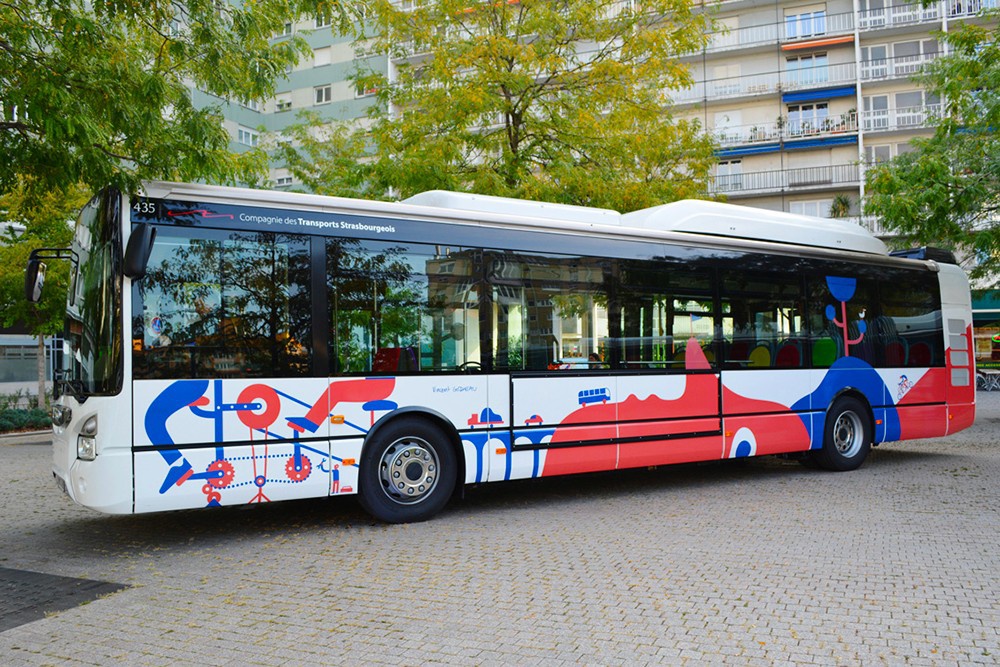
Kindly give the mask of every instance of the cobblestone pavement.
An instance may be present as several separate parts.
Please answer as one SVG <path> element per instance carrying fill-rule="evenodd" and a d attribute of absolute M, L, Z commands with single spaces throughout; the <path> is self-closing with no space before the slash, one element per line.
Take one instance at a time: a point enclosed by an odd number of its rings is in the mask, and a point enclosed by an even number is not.
<path fill-rule="evenodd" d="M 378 664 L 705 664 L 915 665 L 996 664 L 1000 661 L 1000 519 L 1000 394 L 980 394 L 979 418 L 975 427 L 953 437 L 878 447 L 860 471 L 840 474 L 819 472 L 788 461 L 768 459 L 483 486 L 426 524 L 390 526 L 369 521 L 353 499 L 284 503 L 250 509 L 207 510 L 112 518 L 75 506 L 56 489 L 49 472 L 49 448 L 38 444 L 0 444 L 0 567 L 128 584 L 126 590 L 0 633 L 0 660 L 5 664 L 281 665 Z"/>

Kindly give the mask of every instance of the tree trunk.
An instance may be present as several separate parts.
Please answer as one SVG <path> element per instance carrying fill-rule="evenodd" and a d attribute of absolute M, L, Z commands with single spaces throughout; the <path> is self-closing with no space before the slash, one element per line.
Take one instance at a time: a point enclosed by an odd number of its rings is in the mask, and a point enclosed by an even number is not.
<path fill-rule="evenodd" d="M 37 363 L 38 381 L 38 407 L 43 409 L 47 406 L 45 404 L 46 392 L 46 371 L 45 338 L 43 335 L 38 335 Z"/>

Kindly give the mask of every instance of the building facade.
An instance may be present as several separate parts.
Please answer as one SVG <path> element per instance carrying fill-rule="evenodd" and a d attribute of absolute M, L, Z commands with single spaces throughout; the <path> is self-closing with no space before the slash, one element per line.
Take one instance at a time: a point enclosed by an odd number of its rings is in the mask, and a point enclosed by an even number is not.
<path fill-rule="evenodd" d="M 981 10 L 995 8 L 1000 0 L 942 0 L 924 7 L 918 2 L 890 4 L 893 0 L 830 0 L 822 3 L 799 0 L 703 0 L 702 10 L 716 18 L 719 26 L 702 51 L 685 58 L 696 80 L 691 88 L 672 92 L 677 115 L 697 118 L 718 141 L 717 162 L 710 191 L 742 205 L 827 217 L 853 217 L 859 214 L 866 165 L 910 151 L 912 138 L 932 133 L 932 122 L 941 109 L 941 100 L 912 80 L 922 67 L 946 51 L 936 35 L 966 21 L 982 21 Z M 256 107 L 226 106 L 226 124 L 238 149 L 256 146 L 265 133 L 280 131 L 296 120 L 297 112 L 307 108 L 333 121 L 362 118 L 373 100 L 372 91 L 358 90 L 348 77 L 357 69 L 359 55 L 350 38 L 334 35 L 323 18 L 288 23 L 276 40 L 304 34 L 314 53 L 289 71 L 274 98 Z M 277 164 L 271 173 L 274 187 L 294 187 L 290 172 Z M 381 68 L 391 76 L 393 64 L 386 56 L 366 57 L 365 67 Z"/>
<path fill-rule="evenodd" d="M 979 21 L 982 9 L 995 8 L 997 0 L 946 0 L 925 6 L 917 2 L 890 4 L 890 0 L 831 0 L 823 3 L 798 0 L 725 0 L 708 5 L 723 29 L 713 34 L 703 52 L 688 59 L 697 84 L 674 95 L 675 104 L 698 117 L 719 142 L 718 163 L 711 189 L 734 203 L 819 216 L 856 215 L 862 198 L 865 165 L 886 160 L 911 149 L 913 137 L 932 134 L 931 124 L 941 109 L 941 100 L 912 80 L 924 65 L 946 52 L 936 35 L 964 21 Z"/>

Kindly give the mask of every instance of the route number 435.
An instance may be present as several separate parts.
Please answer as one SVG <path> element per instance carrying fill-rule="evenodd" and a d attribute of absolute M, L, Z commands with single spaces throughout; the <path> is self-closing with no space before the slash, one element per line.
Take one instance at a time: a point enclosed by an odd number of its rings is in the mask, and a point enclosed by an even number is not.
<path fill-rule="evenodd" d="M 156 210 L 156 204 L 148 200 L 137 200 L 134 204 L 131 209 L 137 213 L 149 215 L 155 214 Z"/>

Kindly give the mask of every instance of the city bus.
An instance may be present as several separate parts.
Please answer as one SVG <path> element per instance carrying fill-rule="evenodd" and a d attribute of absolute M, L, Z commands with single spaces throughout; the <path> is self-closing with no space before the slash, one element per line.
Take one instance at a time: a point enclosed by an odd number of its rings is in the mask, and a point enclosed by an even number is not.
<path fill-rule="evenodd" d="M 38 299 L 47 261 L 67 260 L 71 267 L 63 351 L 54 404 L 54 478 L 75 502 L 106 513 L 137 513 L 357 494 L 364 509 L 385 522 L 426 521 L 470 484 L 767 455 L 795 457 L 831 471 L 854 470 L 880 443 L 947 435 L 972 425 L 976 409 L 969 282 L 949 252 L 926 248 L 895 254 L 858 224 L 703 201 L 681 201 L 631 213 L 439 191 L 392 203 L 203 185 L 149 182 L 139 196 L 104 190 L 81 211 L 71 248 L 34 252 L 26 276 L 27 297 Z"/>

